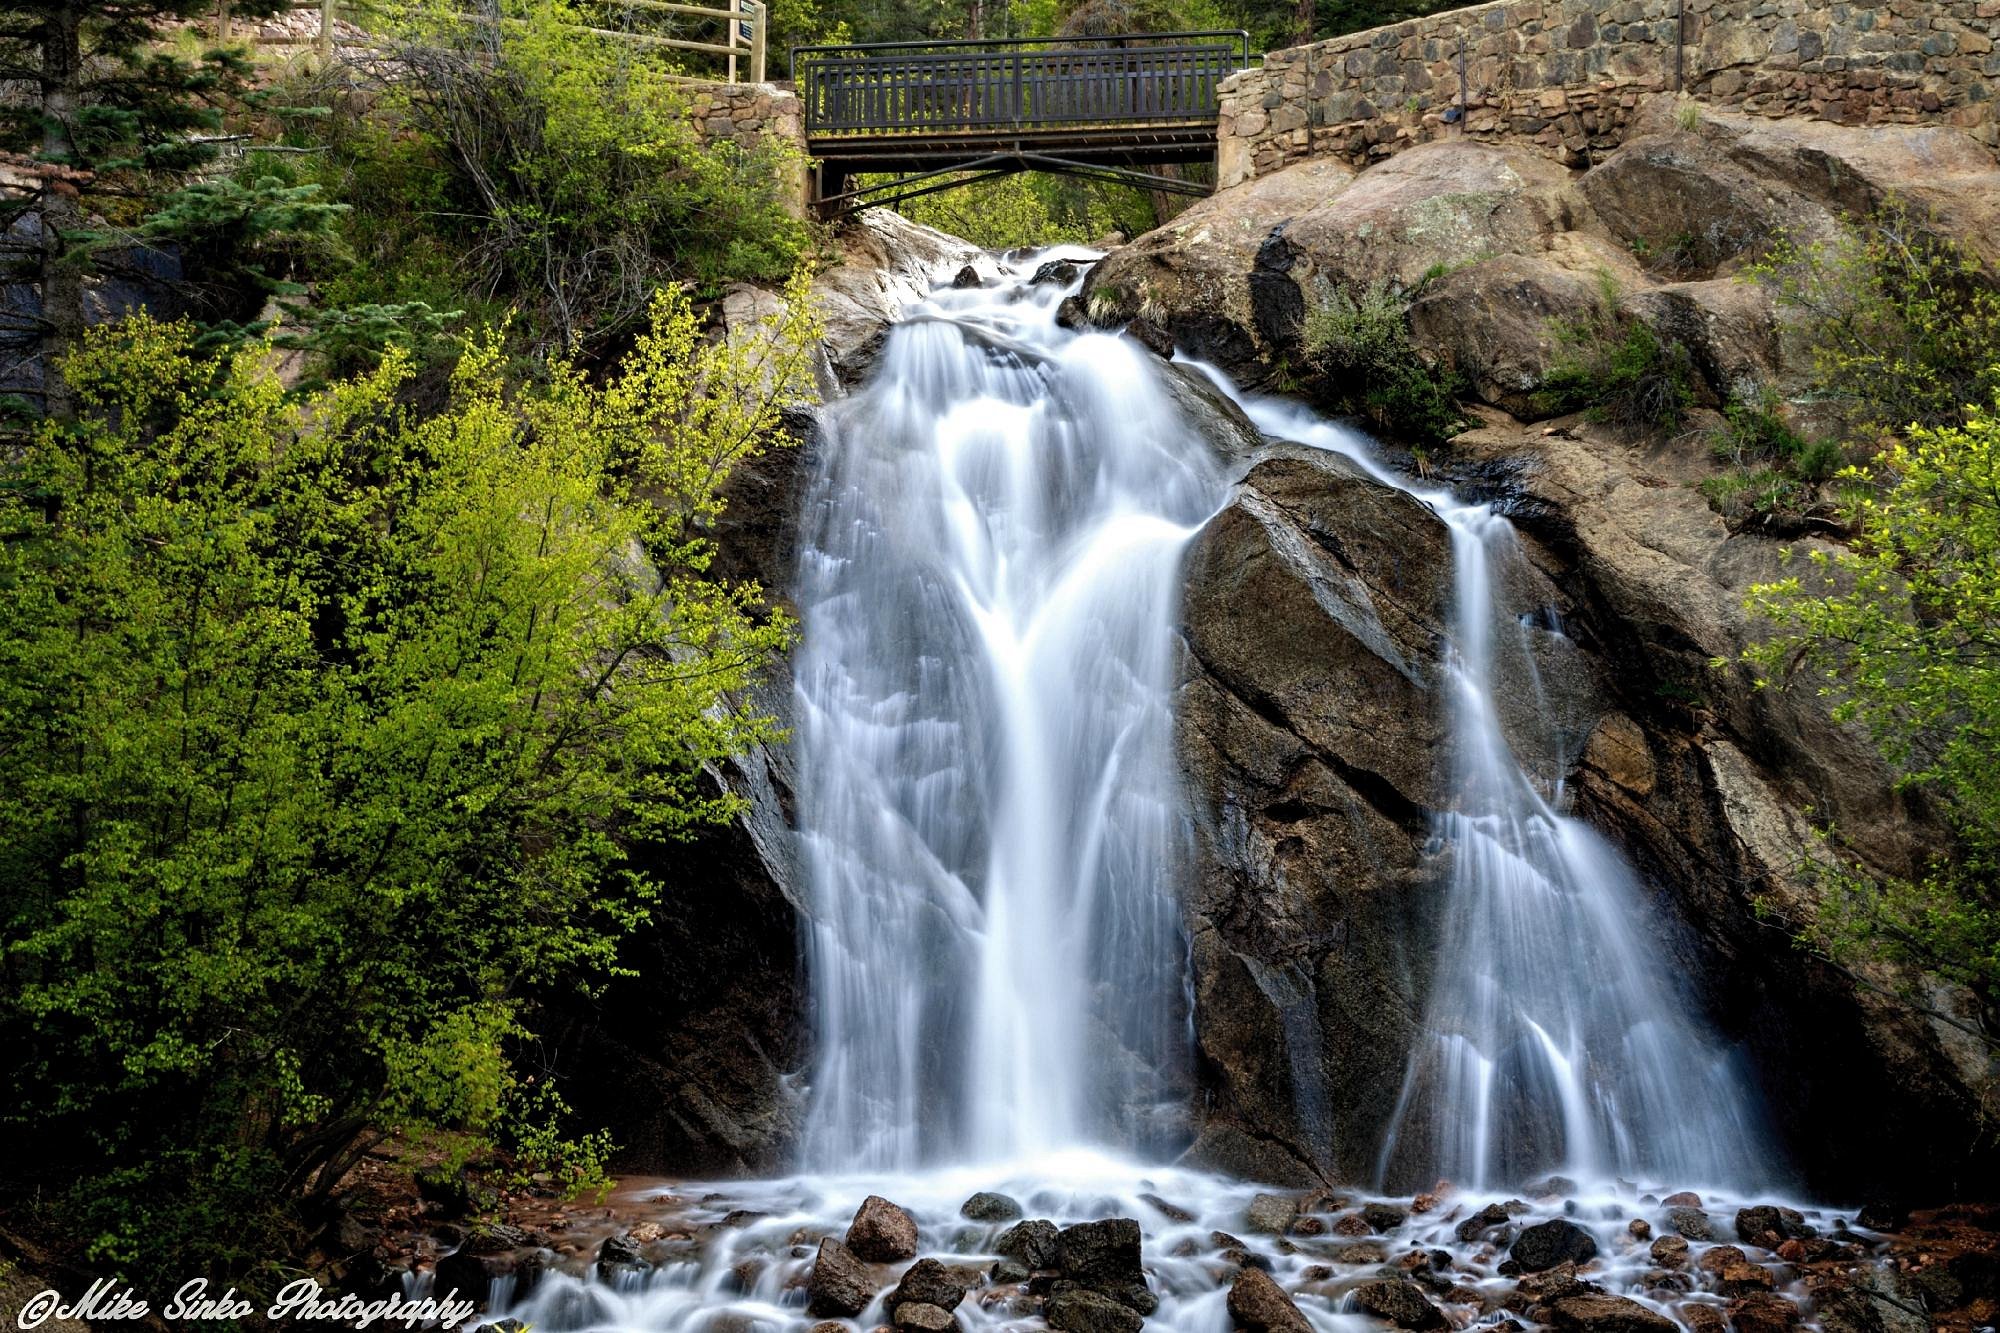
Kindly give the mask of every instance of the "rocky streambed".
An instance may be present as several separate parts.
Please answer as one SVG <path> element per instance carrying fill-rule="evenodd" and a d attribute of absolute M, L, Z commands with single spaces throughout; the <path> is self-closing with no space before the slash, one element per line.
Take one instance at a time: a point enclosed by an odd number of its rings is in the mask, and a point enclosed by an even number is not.
<path fill-rule="evenodd" d="M 511 1208 L 509 1218 L 443 1226 L 412 1216 L 409 1229 L 379 1236 L 379 1282 L 410 1292 L 457 1290 L 482 1302 L 485 1325 L 505 1329 L 734 1333 L 966 1333 L 1046 1325 L 1063 1333 L 1198 1333 L 1551 1328 L 1589 1333 L 1771 1333 L 1813 1325 L 1827 1333 L 1912 1333 L 1931 1328 L 1970 1330 L 1992 1321 L 2000 1291 L 2000 1213 L 1971 1209 L 1909 1218 L 1715 1194 L 1549 1179 L 1517 1195 L 1477 1195 L 1445 1184 L 1408 1198 L 1336 1190 L 1279 1191 L 1180 1169 L 1145 1170 L 1081 1155 L 1030 1174 L 957 1171 L 884 1180 L 803 1177 L 779 1181 L 646 1185 L 606 1202 Z"/>

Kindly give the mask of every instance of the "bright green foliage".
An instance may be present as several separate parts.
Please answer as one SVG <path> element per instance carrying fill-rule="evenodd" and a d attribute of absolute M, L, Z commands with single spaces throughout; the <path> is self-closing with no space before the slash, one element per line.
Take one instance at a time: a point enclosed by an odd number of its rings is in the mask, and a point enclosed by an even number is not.
<path fill-rule="evenodd" d="M 1153 226 L 1153 207 L 1144 196 L 1127 187 L 1094 184 L 1042 173 L 1017 173 L 1006 177 L 922 196 L 896 204 L 897 213 L 987 249 L 1065 244 L 1086 244 L 1116 230 L 1135 235 Z"/>
<path fill-rule="evenodd" d="M 1992 349 L 2000 345 L 2000 278 L 1968 251 L 1929 230 L 1920 214 L 1893 202 L 1862 222 L 1848 225 L 1836 240 L 1803 245 L 1786 239 L 1750 275 L 1773 288 L 1780 303 L 1799 312 L 1814 368 L 1816 392 L 1841 407 L 1854 434 L 1876 436 L 1912 425 L 1936 428 L 1958 423 L 1967 405 L 1991 401 L 2000 384 Z"/>
<path fill-rule="evenodd" d="M 1466 427 L 1458 403 L 1466 388 L 1455 370 L 1422 356 L 1409 339 L 1407 296 L 1385 282 L 1377 282 L 1358 297 L 1338 288 L 1325 291 L 1307 312 L 1301 332 L 1301 352 L 1321 378 L 1313 388 L 1339 410 L 1361 416 L 1382 433 L 1419 445 L 1441 444 Z"/>
<path fill-rule="evenodd" d="M 204 360 L 188 327 L 138 319 L 92 332 L 68 368 L 81 408 L 73 426 L 47 425 L 0 472 L 0 962 L 0 1054 L 12 1076 L 0 1109 L 11 1170 L 102 1263 L 135 1279 L 243 1272 L 268 1261 L 296 1202 L 328 1189 L 378 1131 L 476 1148 L 499 1139 L 587 1181 L 603 1158 L 601 1137 L 565 1152 L 554 1094 L 516 1074 L 509 1053 L 544 989 L 590 985 L 661 892 L 623 857 L 632 840 L 677 837 L 731 814 L 736 804 L 703 781 L 703 765 L 775 735 L 773 723 L 736 701 L 791 633 L 753 586 L 721 584 L 707 574 L 720 487 L 734 463 L 781 442 L 779 406 L 807 392 L 816 326 L 800 279 L 785 317 L 725 343 L 704 340 L 684 296 L 660 294 L 630 355 L 601 388 L 558 362 L 538 389 L 509 390 L 493 339 L 468 348 L 437 411 L 400 406 L 403 357 L 301 402 L 283 392 L 256 351 Z"/>
<path fill-rule="evenodd" d="M 1850 868 L 1823 876 L 1827 894 L 1813 937 L 1836 954 L 1904 958 L 1992 995 L 2000 982 L 2000 678 L 2000 414 L 1975 409 L 1961 426 L 1917 429 L 1888 448 L 1869 469 L 1851 469 L 1846 478 L 1856 486 L 1848 516 L 1861 533 L 1852 551 L 1815 550 L 1807 572 L 1750 590 L 1749 607 L 1776 623 L 1777 635 L 1745 654 L 1771 680 L 1805 679 L 1834 703 L 1835 717 L 1864 725 L 1907 785 L 1922 789 L 1945 809 L 1963 840 L 1918 881 L 1877 880 Z"/>
<path fill-rule="evenodd" d="M 1689 353 L 1677 340 L 1663 338 L 1642 320 L 1625 316 L 1619 311 L 1617 286 L 1607 273 L 1600 277 L 1601 290 L 1589 314 L 1581 320 L 1558 320 L 1551 325 L 1557 344 L 1557 356 L 1545 374 L 1535 400 L 1537 409 L 1550 416 L 1584 410 L 1590 420 L 1628 431 L 1675 430 L 1682 424 L 1694 398 L 1694 371 Z"/>

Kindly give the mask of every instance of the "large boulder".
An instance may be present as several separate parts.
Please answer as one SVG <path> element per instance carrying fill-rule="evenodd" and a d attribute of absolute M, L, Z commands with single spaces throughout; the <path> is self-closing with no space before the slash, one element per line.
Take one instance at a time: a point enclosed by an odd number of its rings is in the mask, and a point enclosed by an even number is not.
<path fill-rule="evenodd" d="M 1354 1291 L 1354 1300 L 1359 1309 L 1398 1328 L 1433 1333 L 1451 1328 L 1452 1324 L 1416 1283 L 1402 1280 L 1386 1280 L 1365 1284 Z"/>
<path fill-rule="evenodd" d="M 1226 1298 L 1227 1310 L 1237 1326 L 1249 1333 L 1311 1333 L 1311 1325 L 1291 1298 L 1269 1274 L 1258 1268 L 1245 1266 L 1237 1273 Z"/>
<path fill-rule="evenodd" d="M 976 1274 L 967 1270 L 948 1267 L 936 1259 L 924 1258 L 911 1265 L 905 1272 L 885 1303 L 892 1313 L 906 1303 L 923 1303 L 949 1311 L 955 1309 L 978 1279 Z"/>
<path fill-rule="evenodd" d="M 837 1238 L 826 1237 L 821 1242 L 807 1282 L 808 1313 L 825 1318 L 852 1317 L 860 1314 L 875 1297 L 878 1282 L 865 1263 Z"/>
<path fill-rule="evenodd" d="M 1553 1219 L 1524 1229 L 1516 1239 L 1508 1257 L 1525 1272 L 1540 1272 L 1564 1263 L 1582 1265 L 1597 1256 L 1598 1248 L 1595 1240 L 1588 1231 L 1564 1219 Z"/>
<path fill-rule="evenodd" d="M 919 1235 L 916 1223 L 905 1210 L 880 1196 L 870 1195 L 860 1204 L 845 1236 L 845 1244 L 856 1256 L 871 1262 L 893 1262 L 913 1257 L 917 1250 Z"/>
<path fill-rule="evenodd" d="M 1628 1298 L 1599 1291 L 1582 1291 L 1551 1300 L 1546 1306 L 1550 1324 L 1561 1333 L 1680 1333 L 1674 1321 Z"/>

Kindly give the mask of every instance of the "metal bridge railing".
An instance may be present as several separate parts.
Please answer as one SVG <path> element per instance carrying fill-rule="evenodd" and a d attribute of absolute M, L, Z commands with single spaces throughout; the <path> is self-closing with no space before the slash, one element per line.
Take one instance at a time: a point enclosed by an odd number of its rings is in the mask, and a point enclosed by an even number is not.
<path fill-rule="evenodd" d="M 792 61 L 809 134 L 848 135 L 943 133 L 1117 125 L 1215 123 L 1219 81 L 1249 64 L 1249 34 L 1239 30 L 1021 42 L 1001 39 L 936 43 L 911 42 L 795 48 Z"/>

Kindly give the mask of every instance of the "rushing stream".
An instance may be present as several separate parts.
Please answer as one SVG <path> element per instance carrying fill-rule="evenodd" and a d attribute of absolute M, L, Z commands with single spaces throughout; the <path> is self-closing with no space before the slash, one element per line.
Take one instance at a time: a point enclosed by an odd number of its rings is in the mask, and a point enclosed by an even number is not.
<path fill-rule="evenodd" d="M 808 1327 L 807 1286 L 820 1238 L 841 1236 L 866 1195 L 892 1198 L 919 1226 L 918 1252 L 986 1273 L 1008 1219 L 971 1219 L 959 1206 L 978 1190 L 1004 1192 L 1028 1218 L 1138 1220 L 1157 1330 L 1228 1333 L 1227 1289 L 1244 1264 L 1267 1269 L 1319 1333 L 1383 1326 L 1355 1309 L 1357 1286 L 1412 1275 L 1461 1322 L 1498 1323 L 1515 1280 L 1499 1271 L 1512 1235 L 1536 1219 L 1565 1218 L 1595 1240 L 1593 1280 L 1662 1312 L 1719 1301 L 1653 1256 L 1649 1234 L 1692 1225 L 1665 1191 L 1701 1185 L 1709 1211 L 1734 1208 L 1725 1190 L 1758 1187 L 1759 1109 L 1725 1049 L 1702 1029 L 1645 944 L 1646 904 L 1630 870 L 1516 760 L 1494 706 L 1496 662 L 1521 650 L 1518 617 L 1494 591 L 1517 551 L 1504 518 L 1385 473 L 1362 437 L 1281 403 L 1238 399 L 1264 432 L 1339 452 L 1430 506 L 1450 529 L 1457 571 L 1450 683 L 1457 803 L 1436 817 L 1436 837 L 1455 849 L 1447 939 L 1432 994 L 1433 1042 L 1415 1054 L 1402 1101 L 1429 1109 L 1435 1136 L 1398 1128 L 1382 1153 L 1389 1176 L 1458 1181 L 1434 1198 L 1294 1190 L 1273 1203 L 1257 1186 L 1173 1165 L 1192 1099 L 1187 964 L 1175 893 L 1190 850 L 1171 733 L 1181 552 L 1227 497 L 1228 476 L 1158 362 L 1126 337 L 1059 329 L 1055 309 L 1076 283 L 1029 281 L 1045 254 L 1000 264 L 1001 281 L 936 292 L 895 326 L 868 387 L 829 409 L 825 450 L 805 511 L 797 672 L 799 825 L 815 924 L 808 946 L 818 1037 L 800 1175 L 782 1180 L 667 1186 L 641 1200 L 615 1263 L 598 1240 L 628 1223 L 581 1211 L 530 1293 L 497 1286 L 493 1304 L 541 1329 L 779 1333 Z M 1039 1326 L 1040 1291 L 999 1277 L 979 1282 L 953 1314 L 966 1331 Z M 865 1330 L 887 1322 L 888 1266 L 870 1303 L 843 1327 Z M 1555 1168 L 1580 1181 L 1528 1185 Z"/>

